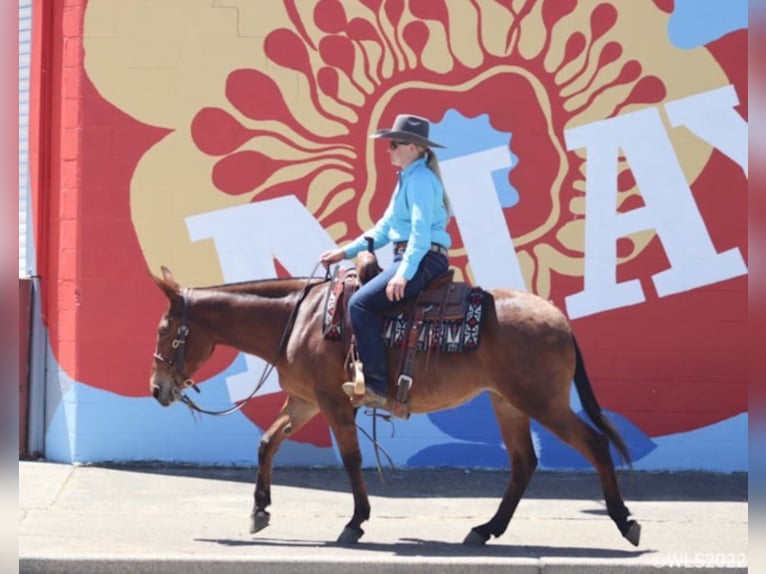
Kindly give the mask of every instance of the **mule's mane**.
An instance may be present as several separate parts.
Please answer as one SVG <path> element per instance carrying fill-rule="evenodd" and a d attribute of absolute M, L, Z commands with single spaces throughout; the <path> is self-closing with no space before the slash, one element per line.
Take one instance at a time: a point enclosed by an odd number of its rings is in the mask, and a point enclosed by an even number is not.
<path fill-rule="evenodd" d="M 317 278 L 277 278 L 252 281 L 248 281 L 209 286 L 196 288 L 195 290 L 209 292 L 221 292 L 233 294 L 248 295 L 255 295 L 268 298 L 281 298 L 297 292 L 303 289 L 308 283 L 311 289 L 319 284 L 324 283 L 325 280 Z"/>

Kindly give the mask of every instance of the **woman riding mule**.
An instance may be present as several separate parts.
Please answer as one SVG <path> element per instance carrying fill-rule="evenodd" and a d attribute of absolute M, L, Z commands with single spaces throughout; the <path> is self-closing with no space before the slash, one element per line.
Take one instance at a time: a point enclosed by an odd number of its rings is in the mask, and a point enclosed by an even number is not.
<path fill-rule="evenodd" d="M 342 249 L 329 250 L 320 255 L 320 262 L 326 266 L 355 256 L 367 247 L 370 237 L 375 249 L 394 241 L 394 263 L 361 287 L 351 298 L 349 305 L 350 318 L 364 375 L 365 393 L 361 396 L 355 395 L 355 383 L 345 382 L 342 387 L 354 404 L 377 408 L 389 408 L 387 399 L 389 380 L 385 346 L 378 318 L 379 314 L 394 303 L 415 297 L 431 279 L 446 272 L 448 268 L 447 253 L 452 241 L 446 229 L 449 217 L 446 197 L 434 152 L 429 148 L 442 146 L 429 140 L 429 120 L 412 115 L 398 115 L 391 129 L 377 130 L 371 137 L 388 139 L 391 163 L 401 169 L 398 175 L 398 182 L 387 209 L 375 226 Z"/>
<path fill-rule="evenodd" d="M 355 423 L 356 410 L 340 387 L 345 371 L 343 346 L 322 336 L 322 317 L 330 282 L 312 279 L 279 279 L 192 289 L 181 288 L 166 268 L 154 280 L 169 300 L 169 308 L 160 320 L 150 376 L 150 391 L 163 407 L 183 399 L 185 389 L 194 384 L 192 376 L 211 355 L 216 345 L 229 346 L 262 359 L 276 367 L 286 400 L 274 423 L 263 433 L 258 450 L 258 465 L 250 532 L 258 532 L 270 523 L 272 461 L 282 442 L 321 411 L 330 426 L 353 492 L 353 514 L 338 538 L 340 544 L 354 544 L 363 534 L 361 524 L 370 518 L 370 505 L 361 469 L 362 459 Z M 471 353 L 444 353 L 437 364 L 426 369 L 424 356 L 415 359 L 414 372 L 419 383 L 412 388 L 408 402 L 412 413 L 424 413 L 456 406 L 487 390 L 510 461 L 510 482 L 495 515 L 487 522 L 473 528 L 465 538 L 465 544 L 482 545 L 492 536 L 500 536 L 505 530 L 538 464 L 531 437 L 530 416 L 578 451 L 596 468 L 609 515 L 623 536 L 637 546 L 641 531 L 623 502 L 610 453 L 610 442 L 628 462 L 628 448 L 600 410 L 566 317 L 552 304 L 533 294 L 505 289 L 494 289 L 486 297 L 481 345 Z M 593 426 L 587 424 L 570 409 L 570 390 L 573 378 L 581 403 Z"/>

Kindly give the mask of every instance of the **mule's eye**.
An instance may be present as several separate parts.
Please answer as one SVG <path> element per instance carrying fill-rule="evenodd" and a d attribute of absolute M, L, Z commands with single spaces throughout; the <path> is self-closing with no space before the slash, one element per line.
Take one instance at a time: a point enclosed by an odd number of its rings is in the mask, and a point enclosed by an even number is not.
<path fill-rule="evenodd" d="M 168 334 L 169 332 L 169 327 L 166 325 L 161 325 L 158 330 L 158 332 L 160 336 L 164 336 Z"/>

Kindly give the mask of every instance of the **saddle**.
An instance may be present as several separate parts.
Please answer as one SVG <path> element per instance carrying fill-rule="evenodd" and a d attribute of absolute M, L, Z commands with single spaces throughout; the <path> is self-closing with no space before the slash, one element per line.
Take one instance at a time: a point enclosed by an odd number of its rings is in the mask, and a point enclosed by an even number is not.
<path fill-rule="evenodd" d="M 392 399 L 392 415 L 405 419 L 409 417 L 408 399 L 413 383 L 413 367 L 418 350 L 426 350 L 426 369 L 429 365 L 432 351 L 438 352 L 442 349 L 453 351 L 474 349 L 478 344 L 478 325 L 484 291 L 462 282 L 454 282 L 454 271 L 450 270 L 431 280 L 422 292 L 413 300 L 402 302 L 389 308 L 381 318 L 384 323 L 384 337 L 391 347 L 400 347 L 399 371 Z M 325 304 L 323 323 L 324 338 L 342 341 L 346 352 L 346 367 L 350 380 L 356 381 L 357 392 L 364 393 L 361 372 L 361 364 L 356 353 L 348 311 L 348 302 L 355 291 L 381 271 L 373 252 L 369 251 L 358 254 L 356 268 L 336 268 Z"/>

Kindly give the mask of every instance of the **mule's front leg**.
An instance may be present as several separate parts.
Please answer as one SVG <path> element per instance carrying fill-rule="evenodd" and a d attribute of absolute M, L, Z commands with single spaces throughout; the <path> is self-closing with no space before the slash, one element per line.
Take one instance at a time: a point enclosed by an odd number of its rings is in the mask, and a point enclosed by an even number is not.
<path fill-rule="evenodd" d="M 278 416 L 267 431 L 263 435 L 260 442 L 258 453 L 258 467 L 254 495 L 254 505 L 251 517 L 250 532 L 255 533 L 268 526 L 270 519 L 270 513 L 265 509 L 272 503 L 270 498 L 272 465 L 274 457 L 283 441 L 292 433 L 296 431 L 313 417 L 318 411 L 317 406 L 293 397 L 288 397 Z"/>
<path fill-rule="evenodd" d="M 349 477 L 354 501 L 354 511 L 351 519 L 346 525 L 337 540 L 338 543 L 345 546 L 357 543 L 364 533 L 361 524 L 370 518 L 370 506 L 365 483 L 361 471 L 361 453 L 357 445 L 356 452 L 342 455 L 344 467 Z"/>
<path fill-rule="evenodd" d="M 349 479 L 354 501 L 354 510 L 352 518 L 346 525 L 337 540 L 338 544 L 346 546 L 357 543 L 364 533 L 361 524 L 370 518 L 370 505 L 365 482 L 361 471 L 362 457 L 359 446 L 355 423 L 355 412 L 351 407 L 346 396 L 339 391 L 330 401 L 325 401 L 320 407 L 331 426 L 346 471 Z"/>

